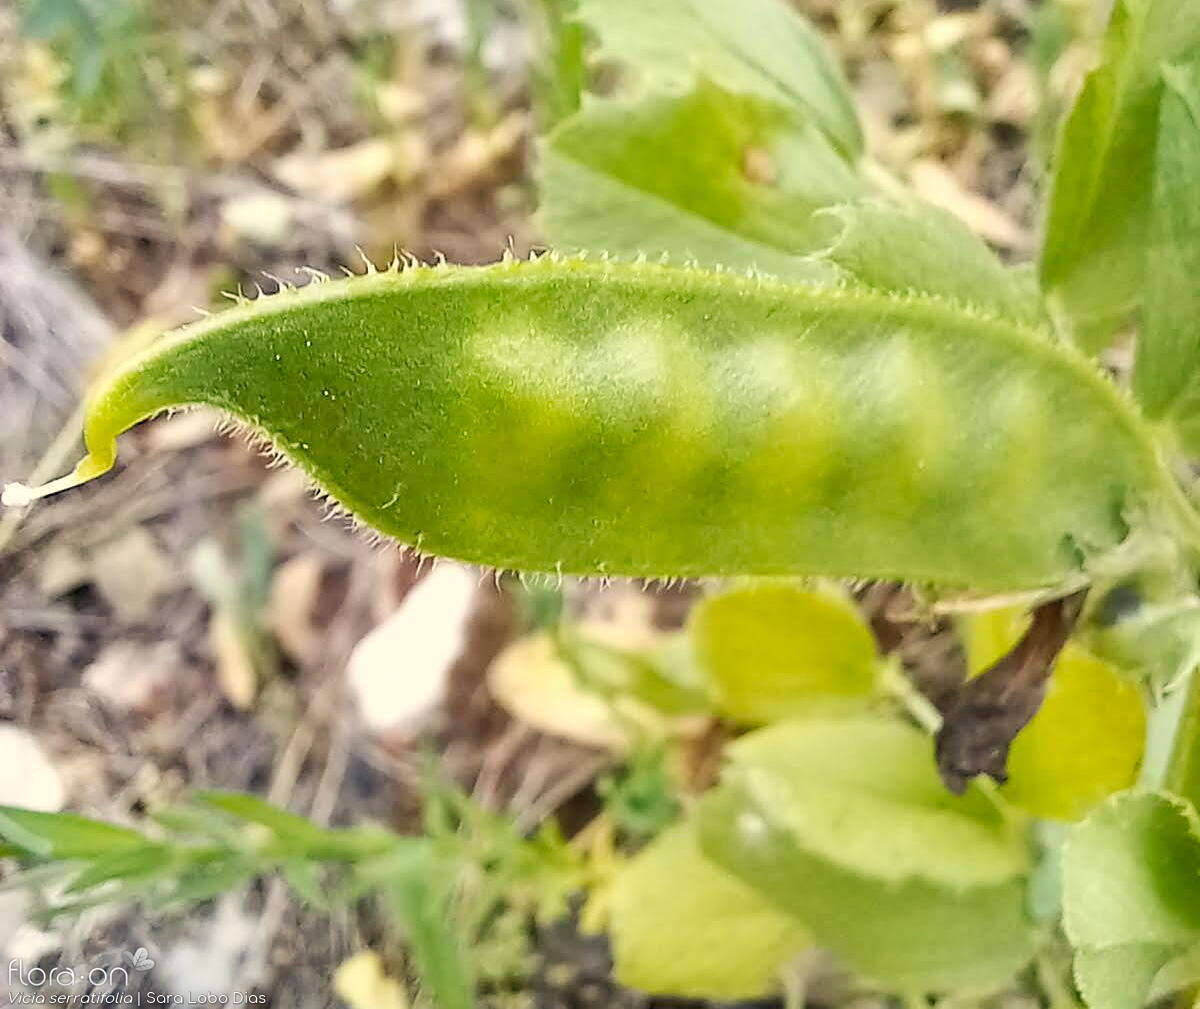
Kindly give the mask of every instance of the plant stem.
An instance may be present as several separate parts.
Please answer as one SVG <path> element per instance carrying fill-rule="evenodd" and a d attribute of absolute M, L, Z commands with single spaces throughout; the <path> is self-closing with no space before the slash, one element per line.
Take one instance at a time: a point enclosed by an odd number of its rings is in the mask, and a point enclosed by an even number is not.
<path fill-rule="evenodd" d="M 937 733 L 942 724 L 942 716 L 932 702 L 924 696 L 894 660 L 884 660 L 880 673 L 880 680 L 883 691 L 897 701 L 918 724 L 925 731 L 932 735 Z"/>
<path fill-rule="evenodd" d="M 450 915 L 451 901 L 438 887 L 445 882 L 437 878 L 436 866 L 430 866 L 431 874 L 413 873 L 395 880 L 390 888 L 391 903 L 403 924 L 414 965 L 421 982 L 423 999 L 437 1009 L 472 1009 L 475 1004 L 474 984 L 470 960 Z"/>
<path fill-rule="evenodd" d="M 1053 949 L 1046 942 L 1035 956 L 1035 966 L 1038 982 L 1049 1001 L 1050 1009 L 1080 1009 L 1080 1003 L 1071 990 L 1065 976 L 1069 971 L 1069 957 L 1066 966 L 1058 962 Z"/>
<path fill-rule="evenodd" d="M 1194 669 L 1178 692 L 1181 696 L 1172 749 L 1165 784 L 1168 789 L 1200 808 L 1200 675 Z"/>
<path fill-rule="evenodd" d="M 1194 669 L 1176 688 L 1163 696 L 1152 709 L 1147 730 L 1147 740 L 1140 781 L 1142 787 L 1152 789 L 1166 789 L 1186 799 L 1200 809 L 1200 675 Z"/>

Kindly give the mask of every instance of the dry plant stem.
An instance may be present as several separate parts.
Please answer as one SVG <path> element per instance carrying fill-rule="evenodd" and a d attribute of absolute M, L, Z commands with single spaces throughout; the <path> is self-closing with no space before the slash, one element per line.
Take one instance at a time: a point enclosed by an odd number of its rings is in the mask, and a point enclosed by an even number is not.
<path fill-rule="evenodd" d="M 1007 779 L 1006 765 L 1010 744 L 1041 707 L 1050 673 L 1078 618 L 1086 593 L 1085 589 L 1037 607 L 1030 627 L 1014 648 L 982 674 L 963 685 L 945 716 L 937 737 L 937 761 L 943 781 L 952 792 L 962 795 L 971 779 L 985 773 L 1001 784 Z"/>

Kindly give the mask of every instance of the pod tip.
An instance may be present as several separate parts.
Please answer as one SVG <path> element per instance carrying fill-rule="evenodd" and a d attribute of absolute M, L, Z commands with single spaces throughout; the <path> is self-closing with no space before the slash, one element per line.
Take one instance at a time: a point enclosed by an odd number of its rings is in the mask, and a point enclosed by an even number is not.
<path fill-rule="evenodd" d="M 9 508 L 26 508 L 39 497 L 35 490 L 21 483 L 14 482 L 5 485 L 0 496 L 0 505 Z"/>
<path fill-rule="evenodd" d="M 78 486 L 107 469 L 107 466 L 94 471 L 87 464 L 91 459 L 90 455 L 74 469 L 72 473 L 35 487 L 17 482 L 7 483 L 0 494 L 0 506 L 8 508 L 25 508 L 38 500 Z"/>

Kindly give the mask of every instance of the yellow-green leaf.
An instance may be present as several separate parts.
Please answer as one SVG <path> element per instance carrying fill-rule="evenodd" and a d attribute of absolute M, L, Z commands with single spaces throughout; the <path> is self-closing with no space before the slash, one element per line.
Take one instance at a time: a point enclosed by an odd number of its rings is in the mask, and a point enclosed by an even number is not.
<path fill-rule="evenodd" d="M 1007 268 L 979 237 L 951 213 L 915 200 L 886 200 L 876 197 L 831 207 L 818 216 L 839 222 L 838 238 L 817 257 L 837 266 L 850 282 L 893 292 L 919 292 L 979 307 L 983 311 L 1034 326 L 1044 323 L 1045 313 L 1035 281 L 1020 271 Z"/>
<path fill-rule="evenodd" d="M 803 714 L 859 702 L 871 696 L 876 686 L 878 663 L 874 640 L 851 601 L 832 591 L 810 591 L 788 584 L 762 584 L 719 594 L 703 600 L 692 612 L 689 628 L 698 661 L 707 673 L 718 709 L 731 718 L 749 724 L 764 724 Z"/>
<path fill-rule="evenodd" d="M 692 823 L 683 823 L 664 832 L 620 871 L 612 887 L 610 932 L 614 950 L 616 976 L 623 984 L 659 995 L 726 1000 L 750 999 L 768 995 L 777 988 L 780 969 L 788 958 L 811 944 L 804 927 L 793 917 L 775 908 L 753 889 L 713 863 L 701 853 Z"/>
<path fill-rule="evenodd" d="M 950 794 L 938 779 L 929 738 L 919 730 L 894 719 L 872 714 L 848 717 L 781 722 L 743 737 L 729 747 L 732 764 L 726 779 L 736 783 L 808 852 L 854 873 L 897 885 L 913 878 L 956 889 L 1001 883 L 1021 875 L 1029 867 L 1025 841 L 976 788 L 961 797 Z"/>
<path fill-rule="evenodd" d="M 629 750 L 640 737 L 656 738 L 666 734 L 669 724 L 661 714 L 629 694 L 608 695 L 611 691 L 584 684 L 565 658 L 550 633 L 539 633 L 513 642 L 493 662 L 488 675 L 489 690 L 509 713 L 543 732 L 574 740 L 582 744 L 622 752 Z"/>
<path fill-rule="evenodd" d="M 1134 785 L 1143 752 L 1147 713 L 1141 691 L 1119 670 L 1072 641 L 1064 649 L 1055 666 L 1042 707 L 1012 745 L 1008 761 L 1009 779 L 1002 789 L 1003 796 L 1017 806 L 1039 817 L 1076 821 L 1107 796 Z M 1001 609 L 967 618 L 963 624 L 971 674 L 978 674 L 1006 653 L 1021 635 L 1028 620 L 1019 609 Z"/>
<path fill-rule="evenodd" d="M 1019 877 L 999 884 L 957 889 L 914 878 L 899 883 L 860 874 L 811 852 L 778 818 L 776 809 L 760 804 L 735 781 L 708 793 L 698 812 L 703 853 L 753 887 L 771 903 L 803 920 L 817 944 L 833 951 L 858 974 L 888 990 L 912 992 L 985 991 L 1012 978 L 1033 954 L 1033 932 L 1025 912 L 1025 880 Z M 892 826 L 885 818 L 873 827 L 876 836 L 885 836 Z"/>

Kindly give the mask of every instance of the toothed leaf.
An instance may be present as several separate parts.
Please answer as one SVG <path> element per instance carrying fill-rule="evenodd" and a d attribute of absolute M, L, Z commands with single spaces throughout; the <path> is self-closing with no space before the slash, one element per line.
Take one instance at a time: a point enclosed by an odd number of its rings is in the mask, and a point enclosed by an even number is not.
<path fill-rule="evenodd" d="M 1159 970 L 1171 959 L 1200 943 L 1200 821 L 1193 807 L 1174 797 L 1151 793 L 1125 793 L 1104 804 L 1071 830 L 1064 852 L 1064 925 L 1076 953 L 1075 968 L 1079 986 L 1091 1009 L 1138 1009 L 1146 1003 Z"/>
<path fill-rule="evenodd" d="M 803 258 L 831 243 L 838 230 L 837 221 L 813 215 L 819 209 L 864 194 L 866 185 L 838 154 L 818 128 L 776 104 L 754 96 L 736 95 L 702 78 L 683 93 L 654 93 L 639 100 L 595 100 L 549 135 L 543 148 L 541 168 L 542 223 L 550 243 L 559 248 L 604 250 L 624 258 L 668 254 L 677 261 L 694 260 L 706 266 L 756 270 L 796 279 L 832 281 L 837 275 L 828 265 Z"/>
<path fill-rule="evenodd" d="M 810 24 L 781 0 L 744 0 L 736 5 L 723 0 L 579 0 L 578 17 L 599 36 L 601 56 L 631 70 L 642 85 L 670 90 L 688 82 L 699 72 L 725 89 L 792 107 L 799 113 L 812 118 L 848 159 L 857 158 L 862 149 L 862 135 L 849 91 L 840 67 Z"/>
<path fill-rule="evenodd" d="M 836 220 L 840 226 L 832 245 L 817 258 L 835 265 L 850 282 L 897 293 L 917 293 L 950 299 L 1008 319 L 1034 326 L 1043 325 L 1044 313 L 1035 281 L 1004 266 L 988 246 L 959 220 L 941 209 L 913 201 L 898 203 L 875 198 L 829 208 L 821 217 Z"/>

